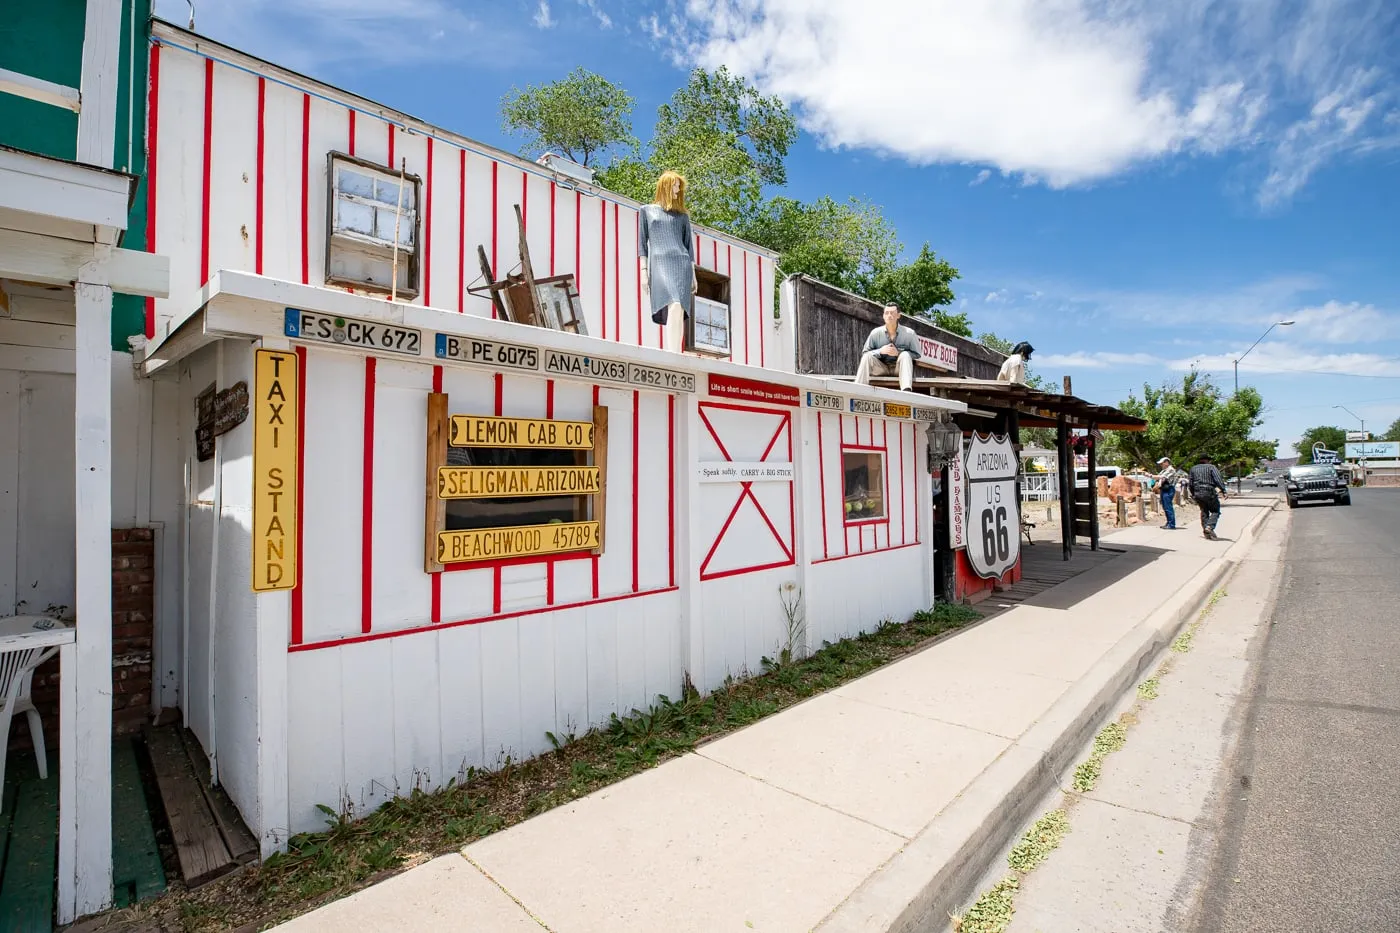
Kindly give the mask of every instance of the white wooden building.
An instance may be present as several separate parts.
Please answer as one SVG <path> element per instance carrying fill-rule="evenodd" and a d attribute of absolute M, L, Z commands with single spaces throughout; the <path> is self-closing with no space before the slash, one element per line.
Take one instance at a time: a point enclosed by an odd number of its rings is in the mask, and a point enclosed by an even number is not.
<path fill-rule="evenodd" d="M 323 826 L 318 803 L 360 815 L 394 795 L 549 748 L 546 733 L 580 732 L 679 691 L 686 676 L 702 691 L 759 668 L 789 637 L 780 591 L 804 597 L 806 628 L 799 649 L 858 632 L 932 604 L 932 533 L 925 428 L 953 403 L 794 374 L 791 317 L 774 311 L 774 256 L 712 230 L 698 232 L 700 263 L 728 300 L 730 357 L 668 354 L 642 308 L 637 251 L 638 204 L 158 22 L 151 66 L 153 250 L 170 258 L 170 296 L 149 303 L 148 342 L 133 380 L 157 385 L 141 469 L 161 478 L 155 511 L 174 503 L 173 532 L 159 551 L 157 634 L 162 703 L 178 706 L 266 853 L 283 846 L 289 834 Z M 567 517 L 524 529 L 575 529 L 584 538 L 493 557 L 480 551 L 512 540 L 480 532 L 482 508 L 512 515 L 511 499 L 441 499 L 437 471 L 500 453 L 467 435 L 510 425 L 491 418 L 522 419 L 520 431 L 581 431 L 569 465 L 519 468 L 601 479 L 601 492 L 562 498 Z M 489 300 L 470 294 L 480 245 L 499 276 L 517 263 L 514 205 L 520 204 L 537 273 L 576 275 L 587 336 L 496 320 Z M 398 229 L 388 231 L 382 185 L 393 183 Z M 384 264 L 383 243 L 401 245 L 398 268 Z M 476 551 L 455 562 L 437 541 Z M 557 458 L 563 441 L 521 454 Z M 396 273 L 400 301 L 384 293 Z"/>

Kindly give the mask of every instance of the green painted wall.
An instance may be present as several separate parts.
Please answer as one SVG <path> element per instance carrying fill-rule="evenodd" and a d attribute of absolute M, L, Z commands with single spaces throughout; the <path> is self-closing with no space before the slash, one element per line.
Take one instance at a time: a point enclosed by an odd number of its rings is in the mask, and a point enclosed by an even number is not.
<path fill-rule="evenodd" d="M 0 17 L 0 67 L 74 88 L 80 87 L 86 0 L 1 0 L 5 11 Z M 116 131 L 113 166 L 139 176 L 122 247 L 145 250 L 146 217 L 145 142 L 149 22 L 152 0 L 124 0 Z M 0 144 L 72 160 L 76 155 L 77 113 L 6 94 L 0 94 Z M 112 345 L 115 350 L 128 351 L 127 338 L 144 332 L 144 298 L 118 294 L 113 300 Z"/>

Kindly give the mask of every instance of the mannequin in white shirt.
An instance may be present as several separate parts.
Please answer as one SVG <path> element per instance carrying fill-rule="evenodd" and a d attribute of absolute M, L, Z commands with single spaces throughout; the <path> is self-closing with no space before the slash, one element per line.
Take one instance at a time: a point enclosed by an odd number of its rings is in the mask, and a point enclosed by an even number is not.
<path fill-rule="evenodd" d="M 1002 365 L 997 377 L 998 381 L 1004 381 L 1024 385 L 1026 381 L 1025 363 L 1030 360 L 1034 349 L 1029 343 L 1023 341 L 1017 344 Z"/>

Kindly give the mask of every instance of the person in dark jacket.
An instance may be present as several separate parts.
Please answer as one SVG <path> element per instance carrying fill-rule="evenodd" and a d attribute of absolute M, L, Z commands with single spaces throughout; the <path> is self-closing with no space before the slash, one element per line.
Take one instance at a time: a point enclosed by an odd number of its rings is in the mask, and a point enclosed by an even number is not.
<path fill-rule="evenodd" d="M 1200 508 L 1203 536 L 1211 540 L 1219 540 L 1214 530 L 1220 516 L 1221 507 L 1219 493 L 1227 493 L 1228 489 L 1219 471 L 1208 456 L 1202 455 L 1198 463 L 1189 470 L 1189 481 L 1191 495 Z"/>

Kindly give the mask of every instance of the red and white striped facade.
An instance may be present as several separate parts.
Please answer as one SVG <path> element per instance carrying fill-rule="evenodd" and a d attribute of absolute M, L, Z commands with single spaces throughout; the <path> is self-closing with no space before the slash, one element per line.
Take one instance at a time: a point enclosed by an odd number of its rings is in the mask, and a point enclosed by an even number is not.
<path fill-rule="evenodd" d="M 324 285 L 329 152 L 344 152 L 397 171 L 403 159 L 407 173 L 422 178 L 420 289 L 412 304 L 468 314 L 492 315 L 489 299 L 466 292 L 480 277 L 476 249 L 483 245 L 498 278 L 519 264 L 514 204 L 521 206 L 536 275 L 575 274 L 590 335 L 634 346 L 661 347 L 661 329 L 643 309 L 638 250 L 639 205 L 621 196 L 556 176 L 545 167 L 490 148 L 337 89 L 310 80 L 157 21 L 150 50 L 148 211 L 153 251 L 171 258 L 171 298 L 148 301 L 147 336 L 163 333 L 196 309 L 200 290 L 217 269 L 241 270 L 301 284 Z M 702 228 L 696 234 L 698 263 L 731 279 L 732 360 L 741 364 L 792 371 L 792 330 L 774 328 L 774 257 L 760 248 Z"/>
<path fill-rule="evenodd" d="M 145 369 L 164 385 L 178 383 L 177 416 L 153 419 L 152 459 L 160 476 L 186 476 L 178 567 L 162 564 L 157 575 L 179 575 L 178 619 L 157 633 L 179 665 L 179 704 L 219 778 L 269 852 L 289 834 L 322 826 L 318 803 L 359 814 L 416 787 L 437 788 L 465 771 L 547 750 L 546 733 L 581 732 L 679 691 L 686 677 L 703 691 L 756 670 L 791 637 L 780 594 L 802 595 L 805 627 L 798 648 L 855 634 L 931 604 L 932 538 L 925 435 L 902 394 L 793 373 L 791 314 L 773 315 L 773 256 L 707 231 L 700 234 L 700 264 L 731 276 L 732 361 L 667 353 L 640 303 L 636 205 L 605 192 L 572 190 L 545 170 L 157 22 L 151 53 L 151 212 L 155 249 L 171 258 L 171 299 L 151 302 Z M 604 550 L 423 570 L 426 403 L 431 392 L 447 393 L 450 413 L 589 421 L 596 404 L 609 410 Z M 253 348 L 294 350 L 299 360 L 297 587 L 257 594 L 250 590 L 253 426 L 246 421 L 219 437 L 213 460 L 194 457 L 194 402 L 207 388 L 254 382 Z M 416 299 L 396 302 L 324 285 L 327 153 L 334 150 L 388 165 L 401 156 L 422 180 L 422 287 Z M 282 318 L 287 307 L 385 322 L 420 330 L 538 347 L 691 374 L 694 392 L 499 369 L 431 356 L 405 357 L 286 336 Z M 493 320 L 489 302 L 464 291 L 477 278 L 476 245 L 482 243 L 497 270 L 515 265 L 514 203 L 523 207 L 536 271 L 577 273 L 587 320 L 587 337 Z M 881 453 L 883 518 L 855 523 L 845 515 L 843 452 Z M 700 481 L 703 468 L 728 463 L 786 465 L 786 481 Z M 853 414 L 858 398 L 869 412 L 893 401 L 905 415 Z"/>

